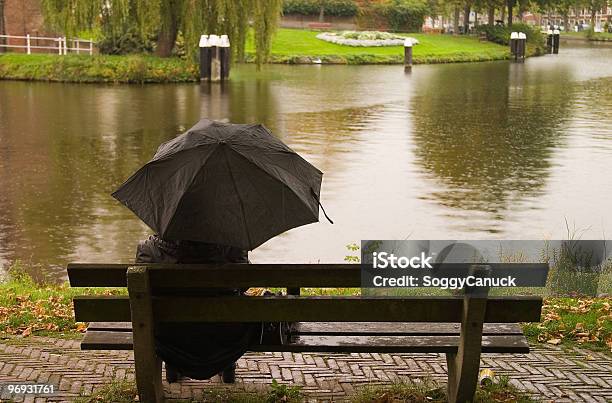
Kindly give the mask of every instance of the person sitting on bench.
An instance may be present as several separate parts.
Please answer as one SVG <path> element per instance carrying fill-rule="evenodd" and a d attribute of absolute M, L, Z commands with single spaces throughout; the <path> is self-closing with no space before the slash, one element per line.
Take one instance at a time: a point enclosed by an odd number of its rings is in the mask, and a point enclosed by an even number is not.
<path fill-rule="evenodd" d="M 164 323 L 156 328 L 156 353 L 165 362 L 167 382 L 175 382 L 182 376 L 197 379 L 207 379 L 221 372 L 225 382 L 233 382 L 235 365 L 236 360 L 246 352 L 249 345 L 261 341 L 264 326 L 260 323 Z M 192 241 L 165 241 L 157 235 L 153 235 L 138 244 L 136 255 L 136 263 L 175 263 L 182 264 L 205 263 L 249 263 L 247 251 L 235 247 Z M 186 289 L 186 295 L 240 295 L 247 290 L 229 289 Z"/>

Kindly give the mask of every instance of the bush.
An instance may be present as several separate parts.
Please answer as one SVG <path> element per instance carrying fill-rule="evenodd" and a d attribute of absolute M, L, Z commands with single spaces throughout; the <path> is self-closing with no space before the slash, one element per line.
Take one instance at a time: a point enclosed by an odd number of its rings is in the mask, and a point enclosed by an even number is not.
<path fill-rule="evenodd" d="M 283 14 L 315 15 L 320 15 L 321 0 L 284 0 L 283 9 Z M 325 15 L 334 16 L 352 17 L 357 15 L 358 9 L 356 3 L 352 0 L 323 0 L 323 9 Z"/>
<path fill-rule="evenodd" d="M 365 26 L 376 27 L 383 26 L 393 31 L 406 32 L 417 32 L 421 31 L 425 16 L 429 14 L 430 10 L 426 1 L 422 0 L 389 0 L 382 3 L 374 4 L 362 10 L 360 23 Z"/>
<path fill-rule="evenodd" d="M 141 37 L 135 28 L 131 28 L 126 31 L 115 35 L 107 34 L 97 43 L 101 54 L 121 55 L 133 53 L 149 53 L 153 51 L 153 41 L 149 39 L 142 39 Z"/>
<path fill-rule="evenodd" d="M 511 32 L 525 32 L 527 39 L 527 43 L 531 44 L 539 48 L 543 48 L 545 44 L 545 40 L 538 28 L 526 24 L 518 23 L 519 24 L 514 24 L 510 27 L 504 26 L 500 26 L 480 25 L 476 28 L 478 32 L 483 32 L 486 34 L 487 40 L 504 45 L 508 46 Z"/>

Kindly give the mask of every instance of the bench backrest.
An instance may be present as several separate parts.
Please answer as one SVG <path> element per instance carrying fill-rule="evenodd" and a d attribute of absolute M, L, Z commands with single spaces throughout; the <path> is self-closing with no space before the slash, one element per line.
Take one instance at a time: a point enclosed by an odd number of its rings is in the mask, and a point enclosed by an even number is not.
<path fill-rule="evenodd" d="M 181 289 L 204 287 L 242 288 L 249 287 L 281 287 L 291 289 L 302 287 L 360 287 L 361 279 L 360 264 L 234 264 L 184 265 L 152 264 L 143 265 L 125 264 L 70 264 L 67 269 L 71 287 L 129 287 L 131 297 L 151 297 L 151 308 L 156 321 L 248 322 L 271 321 L 289 321 L 414 322 L 461 322 L 465 311 L 466 298 L 460 296 L 438 297 L 413 297 L 289 296 L 252 297 L 236 296 L 185 296 Z M 541 297 L 488 297 L 482 321 L 495 323 L 534 322 L 540 320 L 542 301 Z M 129 296 L 82 296 L 74 298 L 75 320 L 80 321 L 120 322 L 131 320 Z"/>

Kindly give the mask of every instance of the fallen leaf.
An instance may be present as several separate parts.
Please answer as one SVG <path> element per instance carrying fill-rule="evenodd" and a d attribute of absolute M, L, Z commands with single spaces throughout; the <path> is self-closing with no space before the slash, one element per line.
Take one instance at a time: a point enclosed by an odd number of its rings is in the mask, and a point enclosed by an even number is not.
<path fill-rule="evenodd" d="M 25 337 L 27 337 L 31 335 L 32 333 L 32 329 L 33 328 L 29 327 L 27 328 L 22 332 L 22 336 Z"/>
<path fill-rule="evenodd" d="M 561 339 L 557 338 L 553 338 L 555 339 L 551 339 L 547 340 L 547 343 L 553 345 L 557 345 L 561 343 Z"/>

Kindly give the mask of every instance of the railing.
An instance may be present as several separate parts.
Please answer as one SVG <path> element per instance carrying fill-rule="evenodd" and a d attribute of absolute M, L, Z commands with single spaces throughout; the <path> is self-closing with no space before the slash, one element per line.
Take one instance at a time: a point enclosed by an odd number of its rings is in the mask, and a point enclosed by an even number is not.
<path fill-rule="evenodd" d="M 15 48 L 26 49 L 26 54 L 31 54 L 33 49 L 44 49 L 53 51 L 60 55 L 65 55 L 69 52 L 77 53 L 78 54 L 83 53 L 91 55 L 93 54 L 93 46 L 95 42 L 88 40 L 76 38 L 56 37 L 58 38 L 33 36 L 27 34 L 26 36 L 0 35 L 0 48 Z M 39 44 L 39 41 L 53 42 L 51 46 L 44 46 Z M 18 44 L 12 43 L 11 39 L 15 39 L 22 42 L 26 42 L 23 44 Z M 68 47 L 68 43 L 71 43 L 71 47 Z M 81 46 L 83 44 L 86 46 Z"/>

